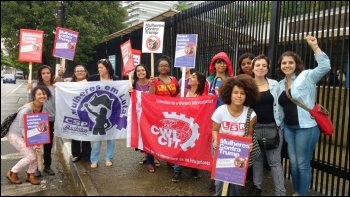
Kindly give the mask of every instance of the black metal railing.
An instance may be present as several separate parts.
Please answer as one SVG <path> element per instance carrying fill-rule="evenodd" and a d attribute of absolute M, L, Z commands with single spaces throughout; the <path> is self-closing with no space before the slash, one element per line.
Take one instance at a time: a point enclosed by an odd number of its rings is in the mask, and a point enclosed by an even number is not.
<path fill-rule="evenodd" d="M 229 55 L 233 64 L 233 68 L 236 72 L 238 57 L 244 53 L 249 52 L 255 54 L 267 54 L 271 61 L 271 71 L 268 76 L 277 80 L 281 79 L 276 72 L 277 60 L 282 53 L 289 50 L 297 53 L 304 61 L 306 69 L 311 69 L 317 66 L 313 53 L 303 39 L 308 33 L 317 37 L 320 48 L 331 58 L 331 64 L 337 65 L 339 73 L 345 73 L 349 66 L 349 1 L 263 1 L 208 1 L 165 19 L 165 28 L 163 53 L 173 58 L 175 53 L 176 34 L 198 34 L 196 65 L 195 70 L 208 74 L 208 69 L 211 58 L 218 52 L 223 51 Z M 317 92 L 317 101 L 329 109 L 331 119 L 333 120 L 335 132 L 332 136 L 321 136 L 316 148 L 313 159 L 311 163 L 313 176 L 311 188 L 327 195 L 348 196 L 349 192 L 349 112 L 349 91 L 341 83 L 345 77 L 340 74 L 340 84 L 332 85 L 328 81 L 329 73 L 318 83 Z M 122 63 L 119 45 L 130 39 L 134 49 L 142 50 L 142 28 L 107 41 L 95 47 L 96 51 L 94 61 L 88 64 L 89 73 L 97 73 L 97 59 L 106 58 L 110 55 L 116 55 L 116 75 L 121 76 Z M 290 178 L 288 166 L 288 155 L 284 151 L 282 154 L 286 177 Z M 150 68 L 150 54 L 142 53 L 141 62 Z M 181 76 L 180 70 L 172 67 L 171 74 L 177 77 Z M 162 54 L 155 54 L 154 61 L 158 60 Z"/>

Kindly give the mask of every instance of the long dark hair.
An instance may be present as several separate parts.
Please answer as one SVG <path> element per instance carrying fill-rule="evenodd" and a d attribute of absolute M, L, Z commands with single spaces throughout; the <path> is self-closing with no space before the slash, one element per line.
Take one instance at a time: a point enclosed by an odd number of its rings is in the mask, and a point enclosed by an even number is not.
<path fill-rule="evenodd" d="M 206 77 L 203 73 L 199 72 L 195 71 L 197 72 L 195 72 L 191 75 L 195 74 L 197 77 L 199 84 L 197 88 L 196 93 L 198 95 L 202 95 L 204 92 L 205 87 L 206 83 Z"/>
<path fill-rule="evenodd" d="M 277 71 L 278 75 L 283 76 L 285 76 L 286 75 L 282 72 L 281 67 L 282 59 L 287 56 L 292 57 L 294 60 L 296 64 L 295 74 L 298 75 L 304 70 L 304 64 L 299 55 L 298 56 L 295 52 L 289 51 L 285 52 L 280 56 L 280 57 L 278 61 Z"/>
<path fill-rule="evenodd" d="M 38 81 L 38 83 L 36 84 L 41 85 L 45 85 L 43 81 L 42 74 L 41 74 L 43 69 L 48 68 L 51 74 L 50 83 L 50 85 L 53 85 L 54 83 L 54 74 L 50 66 L 46 65 L 41 65 L 43 66 L 40 66 L 36 74 L 36 78 Z"/>
<path fill-rule="evenodd" d="M 113 79 L 114 74 L 114 70 L 111 63 L 108 59 L 102 59 L 98 61 L 97 64 L 97 65 L 100 64 L 104 65 L 108 71 L 110 78 L 111 79 Z"/>
<path fill-rule="evenodd" d="M 137 87 L 136 86 L 136 84 L 139 79 L 137 76 L 137 68 L 139 67 L 143 67 L 145 69 L 146 75 L 146 79 L 150 79 L 150 73 L 146 67 L 144 67 L 146 66 L 142 64 L 138 64 L 135 68 L 135 71 L 133 77 L 133 88 Z"/>

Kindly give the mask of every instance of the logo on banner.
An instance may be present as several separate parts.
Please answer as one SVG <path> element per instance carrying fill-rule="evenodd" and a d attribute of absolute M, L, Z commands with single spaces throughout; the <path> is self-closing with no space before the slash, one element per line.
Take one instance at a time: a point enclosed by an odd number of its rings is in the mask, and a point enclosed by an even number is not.
<path fill-rule="evenodd" d="M 72 104 L 72 114 L 76 115 L 80 118 L 78 119 L 67 117 L 64 118 L 64 130 L 69 130 L 73 131 L 78 132 L 82 135 L 87 135 L 88 132 L 92 132 L 93 135 L 106 135 L 106 132 L 114 127 L 120 130 L 127 127 L 127 118 L 125 115 L 128 107 L 127 102 L 125 98 L 125 94 L 120 95 L 116 96 L 119 90 L 113 87 L 109 86 L 100 87 L 102 85 L 96 85 L 95 87 L 91 87 L 80 93 L 79 96 L 74 96 Z"/>
<path fill-rule="evenodd" d="M 183 114 L 176 114 L 176 112 L 169 113 L 167 112 L 163 112 L 164 117 L 165 118 L 159 121 L 160 125 L 156 126 L 157 125 L 151 125 L 151 130 L 152 134 L 158 136 L 158 143 L 163 146 L 178 148 L 180 146 L 183 151 L 187 151 L 189 147 L 193 148 L 200 135 L 199 132 L 199 124 L 195 123 L 192 117 L 188 118 Z"/>
<path fill-rule="evenodd" d="M 155 51 L 159 49 L 160 45 L 160 39 L 156 36 L 150 36 L 147 40 L 147 45 L 146 45 L 149 50 L 151 51 Z"/>

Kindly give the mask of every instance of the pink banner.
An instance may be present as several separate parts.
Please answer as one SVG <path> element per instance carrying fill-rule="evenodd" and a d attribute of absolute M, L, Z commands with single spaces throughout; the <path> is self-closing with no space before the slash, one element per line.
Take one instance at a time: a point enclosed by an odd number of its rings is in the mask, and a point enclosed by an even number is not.
<path fill-rule="evenodd" d="M 19 61 L 28 62 L 34 62 L 41 63 L 42 61 L 43 38 L 44 32 L 39 30 L 21 29 L 20 30 L 20 38 L 19 55 L 18 59 Z"/>

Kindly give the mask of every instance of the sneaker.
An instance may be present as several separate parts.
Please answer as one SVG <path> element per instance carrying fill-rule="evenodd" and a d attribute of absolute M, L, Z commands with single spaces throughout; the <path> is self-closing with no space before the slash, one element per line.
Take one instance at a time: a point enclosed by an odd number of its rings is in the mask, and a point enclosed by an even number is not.
<path fill-rule="evenodd" d="M 71 159 L 72 162 L 75 163 L 79 161 L 80 159 L 80 157 L 74 157 L 74 155 Z"/>
<path fill-rule="evenodd" d="M 261 196 L 261 189 L 257 188 L 258 187 L 254 185 L 252 192 L 251 191 L 250 196 Z"/>
<path fill-rule="evenodd" d="M 198 179 L 202 177 L 201 176 L 199 173 L 198 169 L 190 169 L 192 170 L 192 174 L 194 178 L 194 179 Z"/>
<path fill-rule="evenodd" d="M 37 169 L 34 173 L 34 176 L 37 177 L 41 177 L 41 172 L 38 170 Z"/>
<path fill-rule="evenodd" d="M 181 172 L 175 172 L 174 176 L 172 178 L 172 182 L 176 183 L 180 182 L 181 178 Z"/>
<path fill-rule="evenodd" d="M 50 167 L 45 167 L 44 170 L 45 174 L 46 172 L 47 174 L 52 176 L 56 174 L 55 173 Z"/>

